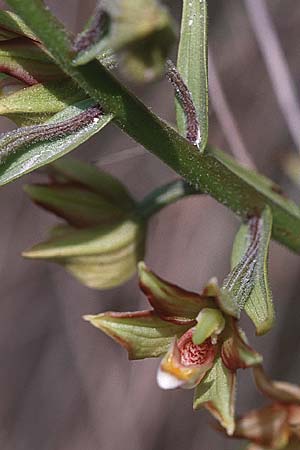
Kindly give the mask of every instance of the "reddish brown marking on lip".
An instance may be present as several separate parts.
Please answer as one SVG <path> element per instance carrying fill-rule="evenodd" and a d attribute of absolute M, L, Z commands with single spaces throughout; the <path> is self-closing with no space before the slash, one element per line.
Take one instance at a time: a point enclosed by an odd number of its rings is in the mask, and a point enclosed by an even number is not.
<path fill-rule="evenodd" d="M 216 346 L 212 344 L 210 339 L 207 339 L 203 344 L 199 345 L 194 344 L 192 340 L 193 331 L 190 328 L 178 341 L 177 346 L 179 350 L 181 359 L 181 364 L 185 366 L 199 366 L 210 362 L 214 360 L 216 353 Z"/>

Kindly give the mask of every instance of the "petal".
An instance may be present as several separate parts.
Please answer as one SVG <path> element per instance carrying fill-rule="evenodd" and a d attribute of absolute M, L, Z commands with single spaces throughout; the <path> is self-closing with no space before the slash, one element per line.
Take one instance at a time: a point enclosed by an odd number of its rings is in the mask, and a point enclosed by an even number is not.
<path fill-rule="evenodd" d="M 282 403 L 300 405 L 300 388 L 297 386 L 289 383 L 283 382 L 279 382 L 270 380 L 265 373 L 262 366 L 256 366 L 253 370 L 256 385 L 264 394 L 276 401 Z"/>
<path fill-rule="evenodd" d="M 181 336 L 187 330 L 187 326 L 171 324 L 161 319 L 152 311 L 142 311 L 130 313 L 121 313 L 109 312 L 96 315 L 88 315 L 83 318 L 88 321 L 97 328 L 101 330 L 121 345 L 127 349 L 129 355 L 129 359 L 140 359 L 160 356 L 167 352 L 175 336 Z"/>
<path fill-rule="evenodd" d="M 205 308 L 201 310 L 196 319 L 198 323 L 195 327 L 193 335 L 193 342 L 199 345 L 203 343 L 207 338 L 211 337 L 213 343 L 216 343 L 217 337 L 223 330 L 225 326 L 225 320 L 223 315 L 221 311 L 215 309 L 209 308 Z"/>
<path fill-rule="evenodd" d="M 185 290 L 160 278 L 147 268 L 145 264 L 141 262 L 138 269 L 139 273 L 140 287 L 147 297 L 150 303 L 158 314 L 165 320 L 168 320 L 180 323 L 189 322 L 193 324 L 194 320 L 201 309 L 207 307 L 215 307 L 214 300 L 204 296 L 194 293 Z"/>
<path fill-rule="evenodd" d="M 206 407 L 211 413 L 220 423 L 226 430 L 229 435 L 233 435 L 235 424 L 234 420 L 235 400 L 235 390 L 236 378 L 235 374 L 227 369 L 224 365 L 220 356 L 218 356 L 212 368 L 198 386 L 195 391 L 194 400 L 194 409 L 198 409 L 202 406 Z"/>
<path fill-rule="evenodd" d="M 281 449 L 285 447 L 289 441 L 289 437 L 288 414 L 286 409 L 279 405 L 274 404 L 260 409 L 251 411 L 243 417 L 237 421 L 234 436 L 240 438 L 247 439 L 256 444 L 272 448 L 273 449 Z"/>
<path fill-rule="evenodd" d="M 215 349 L 211 342 L 209 341 L 200 346 L 193 344 L 191 330 L 189 330 L 177 341 L 175 340 L 172 344 L 168 352 L 161 362 L 157 375 L 157 381 L 159 386 L 163 389 L 172 389 L 180 387 L 188 389 L 194 388 L 201 380 L 205 375 L 208 370 L 212 367 L 215 356 Z"/>
<path fill-rule="evenodd" d="M 223 362 L 228 369 L 234 371 L 240 368 L 246 369 L 245 368 L 261 364 L 263 359 L 261 355 L 254 350 L 247 344 L 246 340 L 241 331 L 238 329 L 236 320 L 230 318 L 228 319 L 227 332 L 227 337 L 224 342 L 222 346 L 221 355 Z"/>

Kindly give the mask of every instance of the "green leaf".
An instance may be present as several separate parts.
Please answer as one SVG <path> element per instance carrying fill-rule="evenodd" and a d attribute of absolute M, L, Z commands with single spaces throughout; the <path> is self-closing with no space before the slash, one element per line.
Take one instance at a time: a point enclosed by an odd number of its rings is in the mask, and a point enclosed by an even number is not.
<path fill-rule="evenodd" d="M 207 144 L 208 132 L 208 73 L 207 50 L 207 0 L 183 0 L 183 7 L 181 29 L 180 40 L 178 52 L 177 66 L 178 70 L 191 93 L 198 116 L 201 137 L 200 148 L 203 151 Z M 177 122 L 178 128 L 181 134 L 185 135 L 185 114 L 181 107 L 179 102 L 177 102 Z"/>
<path fill-rule="evenodd" d="M 176 335 L 179 337 L 190 327 L 186 325 L 176 325 L 161 319 L 151 311 L 143 311 L 132 313 L 116 313 L 110 312 L 97 315 L 88 315 L 83 317 L 93 325 L 101 330 L 127 349 L 129 355 L 129 359 L 140 359 L 160 356 L 167 352 Z"/>
<path fill-rule="evenodd" d="M 112 120 L 112 114 L 104 114 L 100 119 L 77 131 L 68 135 L 50 140 L 22 146 L 14 153 L 5 160 L 0 166 L 0 186 L 12 181 L 23 175 L 47 164 L 59 158 L 77 147 L 99 131 Z M 92 100 L 86 100 L 69 107 L 52 117 L 46 124 L 53 124 L 62 122 L 75 117 L 94 104 Z M 0 141 L 0 154 L 1 148 L 5 149 L 7 143 L 4 136 Z"/>
<path fill-rule="evenodd" d="M 46 242 L 36 245 L 31 249 L 23 253 L 23 256 L 33 259 L 45 259 L 60 264 L 81 282 L 90 287 L 98 289 L 109 289 L 123 283 L 132 277 L 136 271 L 137 264 L 139 260 L 143 259 L 145 242 L 146 228 L 144 223 L 127 220 L 118 223 L 83 229 L 75 229 L 68 226 L 64 227 L 59 227 L 58 232 L 54 229 L 53 236 Z"/>
<path fill-rule="evenodd" d="M 195 320 L 197 315 L 202 308 L 209 307 L 216 307 L 216 306 L 213 300 L 195 293 L 187 291 L 162 279 L 149 270 L 143 262 L 138 265 L 139 271 L 139 277 L 140 287 L 147 297 L 150 303 L 157 313 L 166 320 L 181 322 L 190 322 L 191 320 Z"/>
<path fill-rule="evenodd" d="M 0 114 L 15 121 L 19 125 L 23 126 L 29 124 L 41 123 L 48 119 L 56 113 L 61 111 L 69 106 L 86 98 L 86 94 L 81 89 L 76 86 L 72 80 L 64 79 L 65 80 L 56 81 L 30 86 L 5 96 L 0 97 Z"/>
<path fill-rule="evenodd" d="M 271 291 L 268 278 L 268 261 L 269 245 L 271 237 L 272 227 L 272 214 L 270 208 L 266 207 L 261 216 L 261 228 L 255 267 L 253 272 L 249 281 L 252 285 L 252 289 L 244 307 L 247 314 L 253 322 L 256 328 L 256 333 L 259 335 L 264 334 L 271 329 L 274 323 L 275 317 Z M 240 228 L 235 240 L 232 253 L 232 267 L 236 267 L 244 256 L 246 249 L 249 245 L 250 234 L 249 225 L 243 224 Z"/>
<path fill-rule="evenodd" d="M 235 374 L 227 369 L 224 365 L 220 356 L 216 360 L 212 368 L 196 388 L 194 398 L 194 409 L 200 408 L 201 406 L 205 406 L 226 430 L 229 435 L 233 435 L 235 424 L 234 418 L 235 402 Z"/>

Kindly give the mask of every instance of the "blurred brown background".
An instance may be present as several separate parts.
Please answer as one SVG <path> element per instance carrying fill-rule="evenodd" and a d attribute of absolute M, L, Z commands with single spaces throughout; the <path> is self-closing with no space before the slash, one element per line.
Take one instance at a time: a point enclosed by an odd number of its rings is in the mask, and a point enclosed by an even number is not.
<path fill-rule="evenodd" d="M 1 189 L 0 256 L 1 295 L 0 334 L 0 447 L 4 450 L 230 450 L 241 448 L 241 443 L 226 440 L 209 426 L 213 422 L 204 410 L 192 413 L 192 391 L 163 392 L 156 386 L 155 377 L 158 360 L 128 362 L 125 351 L 80 318 L 84 314 L 113 309 L 123 311 L 146 307 L 135 278 L 124 286 L 108 292 L 93 291 L 81 286 L 60 268 L 53 265 L 22 260 L 20 252 L 45 236 L 53 218 L 29 203 L 22 191 L 23 180 Z M 260 170 L 282 184 L 296 199 L 300 197 L 287 182 L 281 167 L 282 156 L 297 149 L 287 129 L 242 0 L 209 0 L 211 49 L 224 90 L 246 147 Z M 231 244 L 239 223 L 232 213 L 209 198 L 194 197 L 170 206 L 151 221 L 146 262 L 161 275 L 189 289 L 200 290 L 209 277 L 216 275 L 221 280 L 228 270 Z M 257 339 L 253 335 L 253 329 L 246 320 L 245 326 L 253 343 L 264 355 L 268 371 L 272 376 L 300 383 L 300 335 L 299 280 L 300 258 L 278 245 L 273 243 L 270 264 L 273 290 L 278 319 L 274 330 L 265 337 Z M 118 175 L 138 199 L 155 187 L 173 178 L 174 174 L 158 160 L 145 152 L 112 125 L 72 154 Z M 300 4 L 295 0 L 269 0 L 267 4 L 277 30 L 296 85 L 300 85 Z M 166 120 L 174 122 L 173 93 L 164 80 L 147 86 L 131 86 L 140 97 Z M 70 29 L 79 30 L 93 7 L 93 0 L 48 0 L 48 4 Z M 255 392 L 250 374 L 243 373 L 239 375 L 238 413 L 260 404 L 261 399 Z M 210 117 L 210 142 L 230 151 L 225 132 L 212 109 Z M 168 4 L 177 22 L 180 16 L 181 0 L 168 0 Z M 25 182 L 38 179 L 38 173 L 26 177 Z M 2 130 L 12 125 L 1 119 Z"/>

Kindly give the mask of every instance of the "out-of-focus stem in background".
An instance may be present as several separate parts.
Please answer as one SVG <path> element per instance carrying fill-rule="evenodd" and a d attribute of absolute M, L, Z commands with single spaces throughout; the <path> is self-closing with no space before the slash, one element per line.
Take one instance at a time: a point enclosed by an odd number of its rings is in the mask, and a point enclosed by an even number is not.
<path fill-rule="evenodd" d="M 255 33 L 257 41 L 263 57 L 276 97 L 287 126 L 297 148 L 300 153 L 300 109 L 297 96 L 297 90 L 292 76 L 277 33 L 266 4 L 265 0 L 244 0 L 245 5 L 251 25 Z"/>

